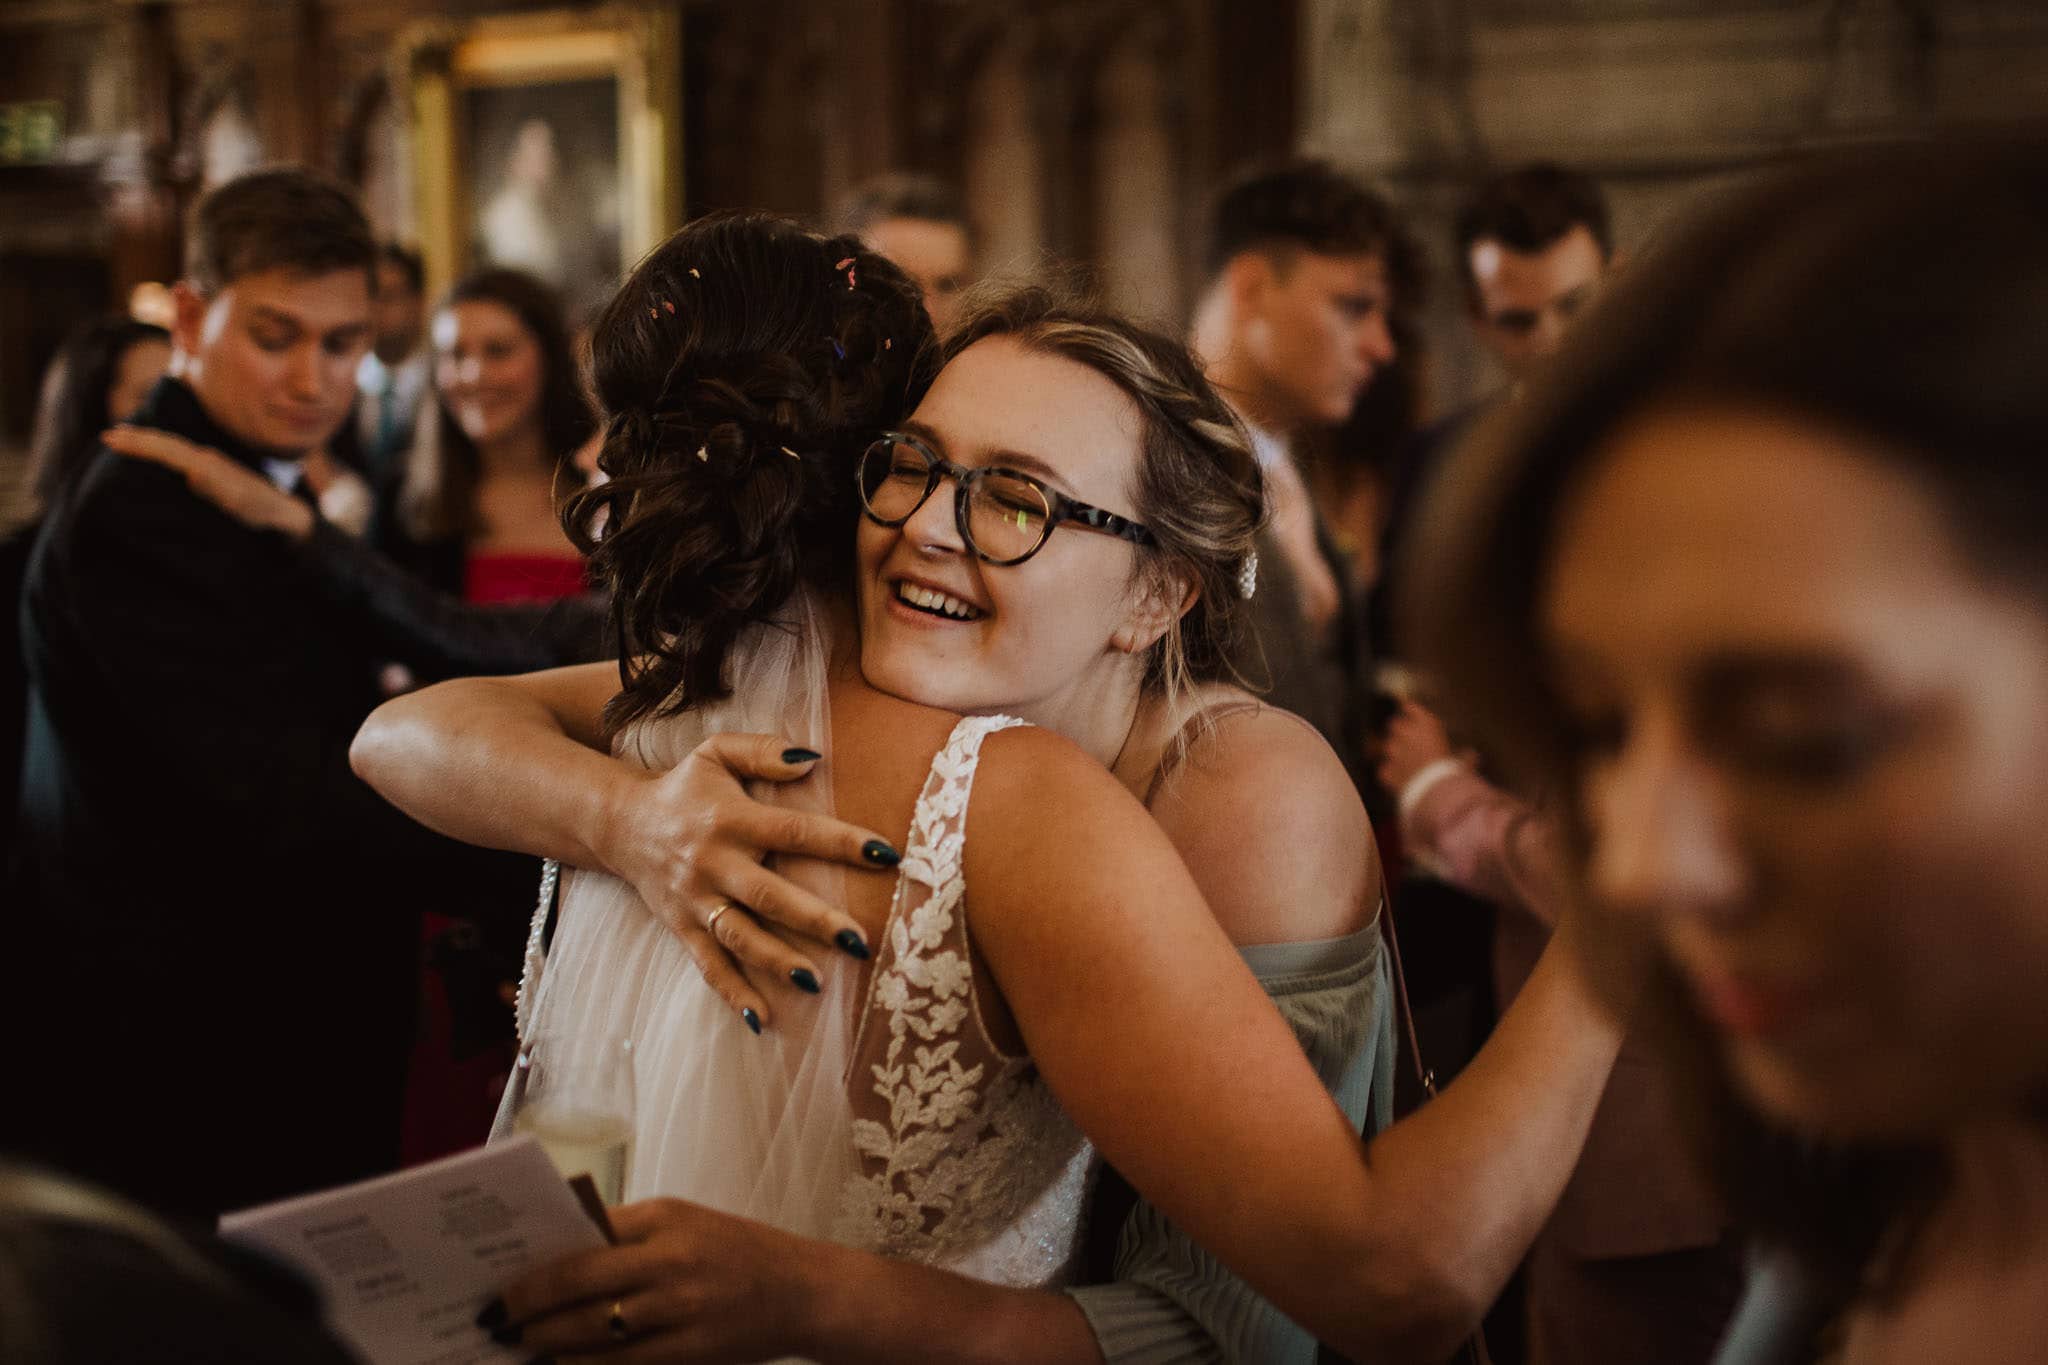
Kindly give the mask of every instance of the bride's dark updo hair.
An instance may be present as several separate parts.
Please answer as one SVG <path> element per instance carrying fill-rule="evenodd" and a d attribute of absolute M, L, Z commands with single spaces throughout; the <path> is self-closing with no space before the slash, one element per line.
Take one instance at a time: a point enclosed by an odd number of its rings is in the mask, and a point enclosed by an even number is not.
<path fill-rule="evenodd" d="M 914 407 L 936 371 L 936 345 L 916 288 L 898 268 L 849 237 L 823 238 L 782 217 L 733 212 L 702 218 L 676 233 L 639 264 L 599 316 L 591 338 L 592 384 L 607 423 L 597 465 L 609 479 L 571 496 L 562 513 L 570 536 L 590 556 L 591 575 L 611 596 L 623 688 L 605 711 L 608 731 L 729 695 L 724 663 L 740 632 L 780 608 L 801 583 L 830 590 L 850 575 L 858 516 L 854 467 L 866 444 Z"/>

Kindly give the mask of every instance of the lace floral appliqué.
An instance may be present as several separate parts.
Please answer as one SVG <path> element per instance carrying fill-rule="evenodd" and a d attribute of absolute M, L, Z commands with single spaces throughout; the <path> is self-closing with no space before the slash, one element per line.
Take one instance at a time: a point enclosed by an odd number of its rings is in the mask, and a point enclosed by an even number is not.
<path fill-rule="evenodd" d="M 1053 1099 L 1028 1058 L 1002 1054 L 981 1026 L 963 904 L 965 815 L 981 744 L 988 734 L 1023 723 L 1007 716 L 962 719 L 936 759 L 917 808 L 849 1079 L 855 1110 L 853 1138 L 861 1169 L 846 1186 L 839 1225 L 844 1240 L 902 1258 L 943 1265 L 1004 1284 L 1041 1285 L 1060 1282 L 1073 1259 L 1094 1162 L 1092 1149 Z"/>

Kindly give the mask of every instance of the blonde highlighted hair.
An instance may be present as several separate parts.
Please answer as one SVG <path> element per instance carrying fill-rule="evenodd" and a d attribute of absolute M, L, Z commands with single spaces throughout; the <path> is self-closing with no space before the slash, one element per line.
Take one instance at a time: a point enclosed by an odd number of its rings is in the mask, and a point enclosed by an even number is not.
<path fill-rule="evenodd" d="M 948 361 L 980 340 L 1005 336 L 1029 350 L 1074 361 L 1100 373 L 1132 400 L 1143 419 L 1133 515 L 1151 530 L 1154 543 L 1138 548 L 1141 587 L 1175 598 L 1183 581 L 1195 587 L 1194 603 L 1174 621 L 1148 655 L 1143 683 L 1149 693 L 1178 696 L 1196 683 L 1237 679 L 1230 658 L 1247 625 L 1241 577 L 1265 514 L 1263 479 L 1243 427 L 1183 343 L 1145 327 L 1075 291 L 1042 284 L 985 284 L 968 295 L 963 316 L 946 341 L 943 359 Z"/>

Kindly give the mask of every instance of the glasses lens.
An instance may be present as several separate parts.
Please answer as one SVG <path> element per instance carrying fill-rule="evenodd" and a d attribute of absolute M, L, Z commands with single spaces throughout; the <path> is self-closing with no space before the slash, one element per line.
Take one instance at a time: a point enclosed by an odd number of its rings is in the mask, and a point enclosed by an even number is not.
<path fill-rule="evenodd" d="M 1025 477 L 1004 472 L 993 472 L 978 479 L 969 500 L 968 532 L 977 550 L 991 560 L 1008 561 L 1028 555 L 1044 541 L 1052 509 L 1045 491 Z"/>
<path fill-rule="evenodd" d="M 896 522 L 906 519 L 916 510 L 928 487 L 931 466 L 922 453 L 908 444 L 883 440 L 869 447 L 863 456 L 859 471 L 859 485 L 864 505 L 873 516 L 885 522 Z"/>

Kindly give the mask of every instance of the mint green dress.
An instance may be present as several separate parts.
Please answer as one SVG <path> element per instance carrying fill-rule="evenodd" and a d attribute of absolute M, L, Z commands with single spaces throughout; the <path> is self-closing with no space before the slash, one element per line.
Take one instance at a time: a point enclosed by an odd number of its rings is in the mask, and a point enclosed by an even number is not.
<path fill-rule="evenodd" d="M 1184 1362 L 1249 1362 L 1258 1365 L 1315 1365 L 1318 1343 L 1147 1203 L 1140 1200 L 1125 1222 L 1117 1245 L 1114 1282 L 1066 1290 L 1084 1312 L 1109 1365 L 1180 1365 Z M 1377 1132 L 1391 1121 L 1395 1037 L 1390 965 L 1376 919 L 1372 926 L 1340 939 L 1248 946 L 1241 954 L 1294 1031 L 1318 1074 L 1349 1118 L 1366 1132 Z"/>

